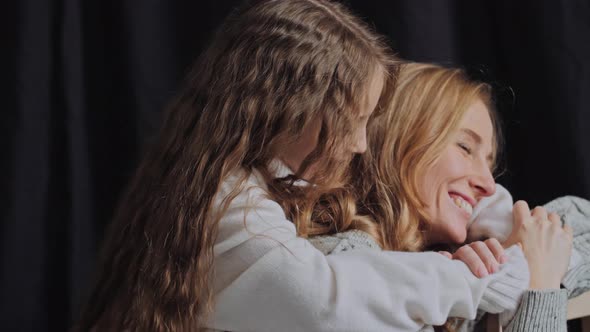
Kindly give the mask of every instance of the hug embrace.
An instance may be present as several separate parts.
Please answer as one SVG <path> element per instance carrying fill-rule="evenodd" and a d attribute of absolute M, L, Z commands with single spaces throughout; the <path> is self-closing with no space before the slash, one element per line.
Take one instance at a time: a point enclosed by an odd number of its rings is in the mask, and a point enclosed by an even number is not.
<path fill-rule="evenodd" d="M 524 200 L 513 204 L 509 191 L 495 183 L 494 174 L 503 141 L 490 85 L 470 79 L 462 70 L 435 65 L 406 62 L 396 58 L 382 38 L 340 4 L 325 0 L 259 0 L 246 2 L 226 19 L 193 68 L 182 90 L 167 111 L 157 140 L 150 146 L 122 198 L 103 245 L 96 282 L 75 331 L 473 331 L 485 313 L 499 314 L 506 331 L 566 331 L 566 300 L 590 288 L 590 237 L 590 202 L 576 197 L 560 198 L 543 207 L 530 208 Z"/>

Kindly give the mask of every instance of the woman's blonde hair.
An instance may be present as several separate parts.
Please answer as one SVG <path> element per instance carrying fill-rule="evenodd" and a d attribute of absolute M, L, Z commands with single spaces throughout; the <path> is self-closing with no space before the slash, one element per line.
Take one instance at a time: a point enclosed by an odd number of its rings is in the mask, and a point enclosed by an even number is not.
<path fill-rule="evenodd" d="M 385 113 L 373 119 L 369 125 L 368 134 L 368 152 L 353 161 L 353 173 L 357 176 L 354 180 L 355 186 L 360 196 L 360 212 L 371 216 L 379 226 L 373 234 L 382 244 L 385 249 L 408 251 L 419 251 L 424 249 L 423 222 L 427 217 L 425 213 L 425 204 L 419 196 L 418 186 L 420 179 L 429 167 L 433 165 L 450 142 L 467 110 L 475 101 L 480 100 L 487 106 L 495 129 L 494 156 L 497 155 L 501 142 L 498 120 L 492 104 L 491 88 L 488 84 L 471 80 L 462 69 L 447 68 L 432 64 L 406 63 L 400 67 L 395 93 Z"/>
<path fill-rule="evenodd" d="M 383 249 L 402 251 L 425 251 L 424 221 L 428 218 L 425 212 L 425 204 L 418 193 L 420 178 L 437 160 L 444 150 L 448 146 L 459 128 L 460 123 L 469 107 L 479 99 L 487 106 L 494 129 L 494 158 L 498 155 L 502 140 L 499 120 L 492 103 L 492 93 L 490 85 L 469 79 L 463 70 L 443 67 L 432 64 L 414 63 L 408 62 L 400 66 L 395 93 L 390 104 L 382 114 L 373 118 L 368 127 L 368 148 L 365 154 L 357 157 L 353 160 L 351 170 L 353 187 L 358 196 L 358 213 L 375 223 L 363 223 L 361 227 L 356 227 L 368 232 L 379 242 Z M 464 321 L 460 319 L 451 318 L 442 326 L 435 327 L 436 331 L 455 331 Z"/>
<path fill-rule="evenodd" d="M 342 142 L 346 140 L 376 70 L 383 72 L 385 83 L 379 106 L 388 103 L 393 87 L 397 65 L 386 44 L 343 6 L 326 0 L 259 0 L 246 3 L 227 18 L 210 45 L 193 68 L 182 91 L 169 108 L 159 136 L 140 164 L 123 197 L 108 231 L 101 253 L 98 279 L 82 316 L 78 329 L 149 331 L 197 331 L 202 329 L 213 304 L 212 280 L 214 255 L 213 249 L 223 208 L 212 204 L 223 180 L 238 169 L 245 170 L 245 179 L 255 168 L 264 175 L 268 183 L 270 196 L 282 205 L 302 236 L 325 232 L 339 227 L 329 223 L 349 223 L 356 215 L 354 200 L 340 185 L 345 182 L 342 162 L 337 161 Z M 310 165 L 314 166 L 313 186 L 299 188 L 293 185 L 293 179 L 273 179 L 269 165 L 287 145 L 298 140 L 303 130 L 314 121 L 322 121 L 318 145 L 294 176 L 301 176 Z M 329 218 L 317 217 L 329 204 L 338 206 Z M 236 194 L 235 190 L 225 201 L 224 207 Z M 311 220 L 321 220 L 316 228 Z"/>

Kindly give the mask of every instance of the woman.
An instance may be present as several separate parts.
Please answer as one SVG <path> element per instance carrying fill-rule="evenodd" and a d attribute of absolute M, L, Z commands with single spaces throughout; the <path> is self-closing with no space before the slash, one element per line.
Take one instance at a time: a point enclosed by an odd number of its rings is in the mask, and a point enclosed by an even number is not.
<path fill-rule="evenodd" d="M 312 240 L 324 253 L 334 253 L 346 250 L 372 247 L 394 250 L 418 251 L 442 245 L 456 245 L 464 243 L 467 237 L 467 230 L 477 203 L 494 195 L 496 186 L 492 174 L 501 139 L 488 85 L 469 80 L 462 71 L 427 64 L 407 63 L 400 69 L 397 88 L 390 107 L 382 116 L 376 116 L 369 127 L 369 150 L 353 162 L 353 181 L 359 194 L 360 212 L 373 217 L 379 224 L 360 233 L 356 231 Z M 565 291 L 560 291 L 560 283 L 567 269 L 572 242 L 570 228 L 566 225 L 562 230 L 559 216 L 537 207 L 531 212 L 525 202 L 517 202 L 514 208 L 515 230 L 509 239 L 509 243 L 521 242 L 531 270 L 530 289 L 524 296 L 518 313 L 507 330 L 536 330 L 539 325 L 551 331 L 565 330 Z M 475 272 L 483 276 L 496 271 L 498 263 L 494 258 L 501 249 L 497 241 L 491 238 L 487 243 L 477 242 L 462 247 L 453 255 L 465 261 L 476 260 L 480 257 L 489 265 L 480 264 Z M 544 303 L 531 312 L 530 307 Z M 379 245 L 370 245 L 372 238 Z"/>
<path fill-rule="evenodd" d="M 354 199 L 341 185 L 348 182 L 344 175 L 353 155 L 366 149 L 366 124 L 372 113 L 389 103 L 398 65 L 381 39 L 340 5 L 325 0 L 253 1 L 236 10 L 224 23 L 200 61 L 196 63 L 184 89 L 169 110 L 158 139 L 142 161 L 119 206 L 105 240 L 98 279 L 79 325 L 80 330 L 115 331 L 197 331 L 206 328 L 235 331 L 417 330 L 425 324 L 443 323 L 449 315 L 471 318 L 490 286 L 524 280 L 516 275 L 525 260 L 518 252 L 493 278 L 477 279 L 462 262 L 448 260 L 441 255 L 425 253 L 363 252 L 326 257 L 305 239 L 308 235 L 326 234 L 334 225 L 313 223 L 328 204 L 340 212 L 338 220 L 356 221 L 364 219 L 355 212 Z M 289 177 L 280 175 L 282 169 L 295 170 Z M 297 186 L 304 178 L 314 185 Z"/>

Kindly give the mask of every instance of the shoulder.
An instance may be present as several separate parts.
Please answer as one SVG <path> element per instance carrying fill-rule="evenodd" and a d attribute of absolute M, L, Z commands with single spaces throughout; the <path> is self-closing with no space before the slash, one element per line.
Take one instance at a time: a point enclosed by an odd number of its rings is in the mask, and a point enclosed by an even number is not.
<path fill-rule="evenodd" d="M 275 223 L 279 220 L 286 221 L 285 213 L 279 203 L 271 197 L 266 183 L 261 173 L 255 170 L 248 172 L 246 170 L 240 169 L 230 174 L 223 180 L 215 197 L 212 207 L 212 213 L 221 213 L 220 218 L 221 226 L 229 222 L 233 224 L 243 224 L 245 220 L 256 223 L 272 221 Z"/>
<path fill-rule="evenodd" d="M 244 169 L 237 169 L 228 174 L 221 182 L 217 193 L 215 196 L 213 207 L 217 208 L 227 204 L 229 207 L 239 205 L 246 204 L 250 205 L 269 200 L 268 187 L 261 173 L 256 170 L 248 171 Z"/>
<path fill-rule="evenodd" d="M 297 236 L 294 224 L 288 220 L 280 204 L 271 198 L 264 177 L 257 171 L 247 172 L 243 170 L 239 170 L 227 176 L 221 184 L 212 206 L 212 211 L 218 219 L 218 234 L 215 249 L 217 255 L 228 251 L 254 238 L 259 239 L 263 237 L 272 238 L 279 241 L 285 241 Z M 251 244 L 257 243 L 264 246 L 261 241 L 255 241 Z"/>

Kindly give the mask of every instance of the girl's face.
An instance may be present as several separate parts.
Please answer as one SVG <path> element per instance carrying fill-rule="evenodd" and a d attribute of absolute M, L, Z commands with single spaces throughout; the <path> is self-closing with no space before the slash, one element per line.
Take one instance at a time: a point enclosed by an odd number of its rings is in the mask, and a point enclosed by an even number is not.
<path fill-rule="evenodd" d="M 430 244 L 439 243 L 462 243 L 466 240 L 467 226 L 475 205 L 483 198 L 495 193 L 495 181 L 491 172 L 491 165 L 493 158 L 493 125 L 487 108 L 483 102 L 479 100 L 472 104 L 465 114 L 450 144 L 445 148 L 437 161 L 427 170 L 423 180 L 419 185 L 420 196 L 427 205 L 426 212 L 429 218 L 426 222 L 429 226 L 427 238 Z"/>
<path fill-rule="evenodd" d="M 341 145 L 340 153 L 343 160 L 348 160 L 351 155 L 365 152 L 367 147 L 367 137 L 366 129 L 369 118 L 374 111 L 380 98 L 384 83 L 384 72 L 380 69 L 375 72 L 372 78 L 366 95 L 364 99 L 364 106 L 360 110 L 356 121 L 352 123 L 352 130 L 348 140 Z M 292 170 L 297 170 L 301 165 L 304 160 L 317 146 L 321 125 L 321 121 L 317 121 L 306 128 L 305 128 L 301 137 L 297 142 L 285 148 L 282 159 Z M 309 168 L 309 172 L 313 172 L 313 165 Z"/>

